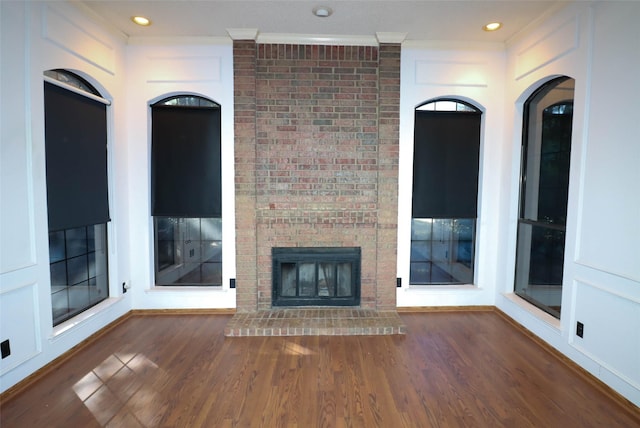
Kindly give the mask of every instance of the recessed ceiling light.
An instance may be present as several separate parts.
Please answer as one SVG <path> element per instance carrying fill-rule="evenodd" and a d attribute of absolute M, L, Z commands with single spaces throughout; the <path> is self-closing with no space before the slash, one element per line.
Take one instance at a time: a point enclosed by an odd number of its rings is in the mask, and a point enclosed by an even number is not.
<path fill-rule="evenodd" d="M 489 32 L 498 30 L 499 29 L 503 26 L 502 25 L 500 22 L 491 22 L 482 27 L 484 31 L 489 31 Z"/>
<path fill-rule="evenodd" d="M 333 11 L 330 7 L 323 6 L 319 6 L 313 9 L 313 14 L 318 17 L 324 18 L 329 16 L 331 15 Z"/>
<path fill-rule="evenodd" d="M 131 19 L 133 22 L 141 26 L 149 26 L 151 25 L 151 21 L 147 18 L 142 16 L 135 16 L 131 17 Z"/>

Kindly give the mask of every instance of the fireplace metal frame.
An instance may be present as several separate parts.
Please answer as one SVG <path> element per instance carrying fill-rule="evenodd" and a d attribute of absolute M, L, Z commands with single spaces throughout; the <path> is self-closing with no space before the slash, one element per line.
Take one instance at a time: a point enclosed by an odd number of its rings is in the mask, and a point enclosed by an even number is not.
<path fill-rule="evenodd" d="M 360 306 L 361 252 L 361 247 L 273 247 L 272 252 L 272 306 Z M 296 296 L 280 296 L 281 267 L 283 263 L 316 263 L 316 272 L 318 263 L 351 263 L 351 296 L 319 296 L 316 283 L 316 292 L 314 296 L 300 296 L 298 284 L 296 286 Z"/>

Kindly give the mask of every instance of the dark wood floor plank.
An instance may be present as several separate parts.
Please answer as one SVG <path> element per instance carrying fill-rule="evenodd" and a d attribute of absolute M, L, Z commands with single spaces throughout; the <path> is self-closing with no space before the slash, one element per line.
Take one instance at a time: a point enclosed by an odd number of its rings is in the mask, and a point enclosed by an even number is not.
<path fill-rule="evenodd" d="M 230 315 L 174 315 L 132 316 L 8 402 L 0 404 L 0 426 L 5 427 L 271 427 L 510 427 L 612 428 L 640 426 L 640 412 L 600 389 L 493 311 L 449 313 L 445 312 L 401 314 L 409 333 L 405 336 L 326 336 L 225 338 L 223 332 Z"/>

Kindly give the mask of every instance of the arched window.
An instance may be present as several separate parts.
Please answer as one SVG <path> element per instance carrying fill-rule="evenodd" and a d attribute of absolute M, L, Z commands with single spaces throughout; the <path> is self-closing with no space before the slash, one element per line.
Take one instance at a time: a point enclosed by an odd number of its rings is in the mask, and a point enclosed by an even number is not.
<path fill-rule="evenodd" d="M 98 90 L 85 79 L 75 73 L 62 69 L 53 69 L 44 71 L 44 75 L 51 84 L 53 81 L 61 83 L 69 87 L 75 88 L 83 92 L 100 97 L 101 96 Z"/>
<path fill-rule="evenodd" d="M 218 104 L 205 98 L 191 95 L 180 95 L 161 100 L 152 105 L 151 196 L 155 249 L 155 285 L 176 285 L 187 286 L 222 285 L 221 151 L 221 110 Z"/>
<path fill-rule="evenodd" d="M 575 80 L 567 77 L 559 77 L 545 84 L 529 97 L 524 106 L 520 201 L 519 211 L 515 279 L 515 293 L 554 316 L 560 319 L 561 307 L 565 239 L 571 146 L 574 90 Z"/>
<path fill-rule="evenodd" d="M 57 325 L 109 297 L 106 223 L 110 221 L 109 212 L 107 168 L 107 101 L 102 98 L 97 90 L 83 78 L 67 70 L 49 70 L 44 73 L 44 96 L 46 171 L 50 269 L 53 324 Z"/>
<path fill-rule="evenodd" d="M 410 274 L 410 284 L 423 285 L 446 284 L 472 284 L 474 279 L 475 235 L 477 207 L 481 111 L 465 101 L 450 99 L 439 99 L 418 106 L 415 111 L 413 185 Z"/>

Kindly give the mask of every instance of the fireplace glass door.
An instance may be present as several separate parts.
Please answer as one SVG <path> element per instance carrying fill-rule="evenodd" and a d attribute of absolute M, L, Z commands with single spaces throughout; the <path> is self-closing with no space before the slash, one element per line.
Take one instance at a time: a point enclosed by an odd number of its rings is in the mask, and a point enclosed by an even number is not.
<path fill-rule="evenodd" d="M 272 252 L 273 260 L 273 306 L 350 306 L 359 305 L 360 248 L 274 248 Z"/>

